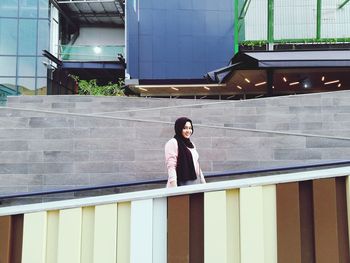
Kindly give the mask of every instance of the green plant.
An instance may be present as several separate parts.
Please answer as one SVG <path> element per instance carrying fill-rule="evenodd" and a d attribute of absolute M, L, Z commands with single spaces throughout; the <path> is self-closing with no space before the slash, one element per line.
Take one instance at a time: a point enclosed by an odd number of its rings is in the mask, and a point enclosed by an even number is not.
<path fill-rule="evenodd" d="M 120 79 L 115 83 L 110 82 L 106 85 L 98 85 L 97 81 L 96 79 L 88 80 L 81 80 L 76 76 L 71 76 L 78 84 L 78 94 L 81 95 L 105 96 L 125 96 L 123 87 L 124 81 Z"/>
<path fill-rule="evenodd" d="M 246 46 L 257 46 L 262 47 L 262 46 L 267 44 L 269 42 L 266 40 L 247 40 L 243 41 L 239 44 Z"/>

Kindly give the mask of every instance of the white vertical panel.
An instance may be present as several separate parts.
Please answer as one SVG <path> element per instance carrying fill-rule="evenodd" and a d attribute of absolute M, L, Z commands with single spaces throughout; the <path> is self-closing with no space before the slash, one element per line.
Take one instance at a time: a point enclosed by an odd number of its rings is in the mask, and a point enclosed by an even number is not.
<path fill-rule="evenodd" d="M 269 185 L 267 186 L 263 186 L 263 195 L 264 209 L 263 207 L 264 215 L 264 240 L 265 262 L 272 263 L 277 263 L 277 225 L 276 202 L 276 185 Z"/>
<path fill-rule="evenodd" d="M 81 262 L 88 263 L 92 263 L 93 261 L 94 236 L 94 214 L 95 210 L 94 207 L 84 207 L 82 211 L 82 236 L 81 241 L 82 239 L 81 252 Z"/>
<path fill-rule="evenodd" d="M 94 242 L 94 263 L 101 263 L 99 262 L 108 263 L 116 263 L 117 233 L 117 204 L 109 204 L 107 205 L 99 205 L 95 207 L 95 219 Z"/>
<path fill-rule="evenodd" d="M 22 259 L 22 263 L 42 263 L 46 262 L 45 256 L 46 254 L 46 237 L 47 219 L 46 212 L 38 212 L 36 213 L 24 214 L 23 236 Z"/>
<path fill-rule="evenodd" d="M 46 258 L 46 262 L 55 263 L 57 262 L 57 258 L 58 238 L 58 233 L 59 215 L 59 211 L 55 210 L 53 211 L 49 211 L 47 214 L 47 231 Z"/>
<path fill-rule="evenodd" d="M 250 263 L 254 262 L 265 263 L 270 263 L 264 261 L 264 249 L 263 210 L 263 194 L 261 185 L 256 187 L 240 188 L 240 218 L 241 248 L 241 263 Z"/>
<path fill-rule="evenodd" d="M 81 230 L 82 212 L 82 208 L 75 208 L 71 209 L 60 210 L 59 215 L 58 245 L 58 258 L 57 262 L 60 263 L 81 263 Z"/>
<path fill-rule="evenodd" d="M 163 263 L 167 261 L 167 198 L 159 198 L 153 200 L 153 263 Z"/>
<path fill-rule="evenodd" d="M 208 192 L 204 194 L 204 260 L 206 263 L 217 262 L 227 262 L 227 236 L 226 199 L 226 191 L 218 191 L 216 192 Z"/>
<path fill-rule="evenodd" d="M 153 219 L 153 199 L 144 200 L 136 201 L 131 202 L 131 229 L 130 262 L 133 263 L 152 263 L 152 237 L 153 229 L 152 231 Z"/>
<path fill-rule="evenodd" d="M 131 206 L 130 202 L 120 202 L 122 203 L 118 203 L 118 216 L 117 237 L 117 262 L 128 263 L 130 262 L 130 214 Z"/>

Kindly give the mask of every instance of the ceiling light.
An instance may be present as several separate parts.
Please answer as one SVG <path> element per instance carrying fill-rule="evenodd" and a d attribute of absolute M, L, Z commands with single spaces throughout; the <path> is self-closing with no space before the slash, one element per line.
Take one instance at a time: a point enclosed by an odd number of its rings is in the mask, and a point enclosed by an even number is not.
<path fill-rule="evenodd" d="M 325 82 L 324 84 L 326 85 L 336 83 L 337 83 L 341 80 L 335 80 L 333 81 Z"/>
<path fill-rule="evenodd" d="M 139 87 L 138 89 L 144 91 L 149 91 L 147 89 Z"/>
<path fill-rule="evenodd" d="M 243 88 L 241 86 L 237 85 L 237 88 L 241 90 Z"/>
<path fill-rule="evenodd" d="M 340 82 L 337 86 L 337 87 L 341 87 L 341 83 Z"/>
<path fill-rule="evenodd" d="M 283 77 L 283 81 L 286 82 L 287 82 L 287 81 L 286 77 Z"/>
<path fill-rule="evenodd" d="M 245 81 L 248 83 L 250 83 L 250 80 L 247 78 L 245 78 Z"/>
<path fill-rule="evenodd" d="M 255 86 L 260 86 L 266 84 L 267 82 L 266 81 L 264 82 L 256 83 Z"/>
<path fill-rule="evenodd" d="M 304 79 L 301 83 L 303 88 L 306 89 L 311 88 L 312 87 L 312 83 L 310 79 L 308 78 Z"/>
<path fill-rule="evenodd" d="M 325 76 L 322 76 L 321 81 L 324 81 L 325 80 Z"/>
<path fill-rule="evenodd" d="M 93 48 L 93 49 L 96 54 L 100 54 L 102 50 L 100 47 L 96 46 Z"/>
<path fill-rule="evenodd" d="M 291 86 L 296 85 L 300 83 L 297 81 L 298 82 L 292 82 L 288 84 Z"/>
<path fill-rule="evenodd" d="M 176 91 L 179 91 L 179 89 L 174 87 L 172 87 L 170 88 Z"/>
<path fill-rule="evenodd" d="M 273 89 L 276 87 L 272 86 L 272 90 Z"/>
<path fill-rule="evenodd" d="M 207 90 L 210 90 L 210 88 L 206 86 L 202 87 Z"/>

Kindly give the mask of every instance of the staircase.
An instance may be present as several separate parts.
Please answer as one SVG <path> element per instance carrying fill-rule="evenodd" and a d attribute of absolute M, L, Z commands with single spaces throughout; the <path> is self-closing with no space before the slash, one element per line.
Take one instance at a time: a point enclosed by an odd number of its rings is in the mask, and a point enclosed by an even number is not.
<path fill-rule="evenodd" d="M 173 123 L 178 116 L 187 116 L 193 119 L 194 125 L 193 139 L 199 151 L 202 170 L 206 173 L 222 172 L 229 170 L 246 170 L 348 160 L 350 153 L 350 91 L 277 97 L 238 101 L 187 100 L 126 97 L 60 96 L 29 96 L 9 97 L 6 107 L 0 108 L 0 182 L 0 194 L 68 188 L 166 178 L 163 151 L 164 143 L 173 136 Z"/>

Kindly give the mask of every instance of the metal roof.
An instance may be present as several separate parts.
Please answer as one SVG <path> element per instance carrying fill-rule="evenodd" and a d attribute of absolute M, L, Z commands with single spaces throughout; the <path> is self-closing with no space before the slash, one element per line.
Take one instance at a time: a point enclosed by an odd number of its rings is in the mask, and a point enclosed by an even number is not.
<path fill-rule="evenodd" d="M 321 50 L 309 51 L 302 51 L 263 51 L 239 53 L 235 55 L 232 59 L 232 64 L 239 63 L 238 68 L 254 69 L 263 68 L 292 68 L 315 67 L 319 68 L 326 67 L 350 67 L 350 50 L 327 50 L 319 51 Z"/>
<path fill-rule="evenodd" d="M 99 25 L 115 27 L 124 27 L 125 15 L 125 0 L 55 0 L 62 10 L 68 15 L 71 20 L 81 26 L 99 26 Z"/>
<path fill-rule="evenodd" d="M 267 51 L 245 52 L 237 53 L 231 60 L 231 64 L 227 66 L 207 73 L 207 78 L 216 83 L 225 83 L 232 75 L 234 71 L 242 69 L 258 70 L 271 68 L 272 69 L 304 68 L 345 68 L 350 67 L 350 50 L 327 50 L 303 51 L 299 50 L 297 51 Z"/>

